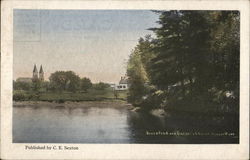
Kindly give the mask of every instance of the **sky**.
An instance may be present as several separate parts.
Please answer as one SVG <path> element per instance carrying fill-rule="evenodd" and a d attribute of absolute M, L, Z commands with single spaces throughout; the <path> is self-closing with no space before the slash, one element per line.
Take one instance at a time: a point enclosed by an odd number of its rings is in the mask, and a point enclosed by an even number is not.
<path fill-rule="evenodd" d="M 14 79 L 21 77 L 32 77 L 32 72 L 35 63 L 39 69 L 41 64 L 45 73 L 45 79 L 48 80 L 50 74 L 56 71 L 64 71 L 71 70 L 81 77 L 86 77 L 90 78 L 92 82 L 98 82 L 117 83 L 120 79 L 120 77 L 125 75 L 126 71 L 126 63 L 131 52 L 136 45 L 139 38 L 149 34 L 154 35 L 148 28 L 157 27 L 158 15 L 152 11 L 146 10 L 21 10 L 14 10 L 14 33 L 13 37 L 14 41 Z"/>

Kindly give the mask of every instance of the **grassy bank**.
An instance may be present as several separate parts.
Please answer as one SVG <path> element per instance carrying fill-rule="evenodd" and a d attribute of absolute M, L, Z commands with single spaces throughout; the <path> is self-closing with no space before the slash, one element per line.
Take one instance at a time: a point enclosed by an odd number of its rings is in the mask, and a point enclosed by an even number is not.
<path fill-rule="evenodd" d="M 105 107 L 111 108 L 130 109 L 132 109 L 133 108 L 131 104 L 129 104 L 125 101 L 83 101 L 79 102 L 67 101 L 63 103 L 52 102 L 44 101 L 14 101 L 13 104 L 14 107 L 31 107 L 38 108 L 42 107 L 55 108 L 59 109 L 62 108 L 90 108 L 94 107 L 101 108 L 107 108 Z"/>
<path fill-rule="evenodd" d="M 86 92 L 65 92 L 67 91 L 59 92 L 35 92 L 31 91 L 15 90 L 13 93 L 13 100 L 18 101 L 40 101 L 57 102 L 74 101 L 78 102 L 83 101 L 118 101 L 116 100 L 122 101 L 126 101 L 127 95 L 127 91 L 118 91 L 117 97 L 115 97 L 114 91 L 111 89 L 98 90 L 94 89 L 91 89 Z"/>

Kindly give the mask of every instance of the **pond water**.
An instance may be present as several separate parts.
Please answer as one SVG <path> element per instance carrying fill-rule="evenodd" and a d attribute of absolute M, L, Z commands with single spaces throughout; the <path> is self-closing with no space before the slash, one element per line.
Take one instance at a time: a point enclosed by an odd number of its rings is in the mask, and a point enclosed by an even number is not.
<path fill-rule="evenodd" d="M 111 106 L 93 103 L 93 108 L 91 105 L 85 106 L 80 105 L 72 107 L 61 105 L 57 105 L 50 107 L 42 104 L 30 105 L 14 105 L 13 110 L 13 142 L 16 143 L 175 143 L 186 143 L 238 143 L 238 139 L 237 135 L 227 135 L 221 136 L 201 135 L 197 136 L 187 135 L 170 135 L 170 133 L 188 132 L 192 134 L 196 132 L 195 128 L 200 128 L 199 133 L 208 133 L 215 126 L 205 126 L 196 121 L 189 121 L 181 119 L 177 119 L 172 117 L 164 118 L 152 116 L 153 115 L 139 113 L 128 110 L 124 104 L 119 104 L 122 106 Z M 219 128 L 215 131 L 219 133 L 224 133 L 225 130 Z"/>

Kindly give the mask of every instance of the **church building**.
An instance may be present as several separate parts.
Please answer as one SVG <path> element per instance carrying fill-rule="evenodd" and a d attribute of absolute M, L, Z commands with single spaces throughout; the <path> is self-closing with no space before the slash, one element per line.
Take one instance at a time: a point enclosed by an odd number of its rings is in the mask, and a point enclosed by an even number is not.
<path fill-rule="evenodd" d="M 41 80 L 39 81 L 44 81 L 44 72 L 41 64 L 39 72 L 38 72 L 36 65 L 35 63 L 33 70 L 33 74 L 32 78 L 28 77 L 21 77 L 17 78 L 17 80 L 15 81 L 20 82 L 31 83 L 32 81 Z"/>
<path fill-rule="evenodd" d="M 36 65 L 35 63 L 33 71 L 33 75 L 32 80 L 35 81 L 33 80 L 38 80 L 39 78 L 40 81 L 44 81 L 44 74 L 43 69 L 41 64 L 40 69 L 38 74 L 38 71 Z"/>

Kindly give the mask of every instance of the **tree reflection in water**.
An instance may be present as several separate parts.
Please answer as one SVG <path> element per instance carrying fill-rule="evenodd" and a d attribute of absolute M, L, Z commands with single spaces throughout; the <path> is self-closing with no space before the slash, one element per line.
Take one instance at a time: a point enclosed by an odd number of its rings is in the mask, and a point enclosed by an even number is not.
<path fill-rule="evenodd" d="M 54 106 L 51 104 L 39 104 L 23 106 L 13 106 L 13 142 L 16 143 L 139 143 L 172 144 L 206 143 L 238 143 L 238 124 L 237 117 L 230 115 L 227 117 L 219 117 L 199 116 L 187 116 L 184 114 L 178 114 L 165 117 L 157 117 L 150 114 L 135 112 L 129 110 L 123 106 L 111 107 L 107 104 L 106 106 L 101 106 L 97 105 L 93 107 L 84 105 L 90 105 L 82 103 L 77 106 Z M 235 135 L 203 135 L 209 133 L 215 133 L 220 134 L 225 132 L 230 133 L 235 133 Z M 199 134 L 197 135 L 171 135 L 170 134 L 182 133 Z M 156 135 L 156 133 L 167 133 L 169 134 Z"/>

